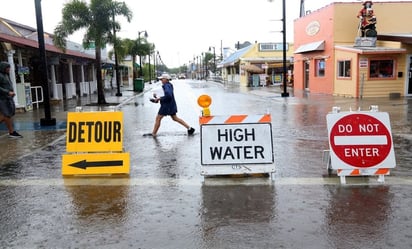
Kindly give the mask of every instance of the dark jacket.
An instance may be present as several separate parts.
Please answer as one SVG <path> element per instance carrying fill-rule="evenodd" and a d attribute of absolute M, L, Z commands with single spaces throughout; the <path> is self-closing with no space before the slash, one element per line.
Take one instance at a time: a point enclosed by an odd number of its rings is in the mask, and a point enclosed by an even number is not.
<path fill-rule="evenodd" d="M 169 82 L 167 82 L 162 85 L 162 87 L 165 95 L 160 98 L 160 107 L 158 113 L 160 115 L 166 116 L 167 115 L 175 115 L 177 112 L 177 105 L 175 99 L 173 89 L 173 85 Z"/>
<path fill-rule="evenodd" d="M 9 63 L 5 62 L 0 62 L 0 99 L 5 99 L 10 98 L 8 94 L 9 94 L 10 91 L 14 91 L 13 88 L 9 75 L 6 71 L 7 68 L 10 67 Z"/>

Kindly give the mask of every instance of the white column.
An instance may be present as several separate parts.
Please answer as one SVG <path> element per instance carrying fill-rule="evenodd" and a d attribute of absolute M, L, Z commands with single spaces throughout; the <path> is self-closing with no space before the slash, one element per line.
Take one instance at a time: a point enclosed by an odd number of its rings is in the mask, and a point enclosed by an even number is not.
<path fill-rule="evenodd" d="M 84 66 L 82 63 L 81 68 L 81 82 L 85 82 L 84 71 Z"/>
<path fill-rule="evenodd" d="M 96 73 L 95 66 L 96 65 L 92 64 L 92 68 L 93 76 L 92 74 L 93 79 L 93 83 L 94 82 L 97 80 L 96 77 Z"/>
<path fill-rule="evenodd" d="M 69 65 L 68 63 L 69 69 L 69 76 L 70 82 L 68 83 L 74 83 L 73 78 L 73 65 L 72 61 L 69 61 Z"/>
<path fill-rule="evenodd" d="M 23 67 L 22 57 L 20 48 L 17 52 L 18 61 L 18 65 L 21 67 Z M 22 74 L 19 74 L 20 79 L 20 83 L 24 84 L 25 83 L 24 80 L 24 74 L 20 73 Z"/>
<path fill-rule="evenodd" d="M 7 51 L 8 62 L 10 65 L 10 74 L 9 74 L 11 82 L 12 82 L 12 86 L 16 95 L 14 98 L 14 100 L 16 107 L 19 107 L 17 92 L 17 88 L 15 74 L 15 66 L 13 58 L 13 54 L 15 53 L 15 50 L 11 50 Z"/>
<path fill-rule="evenodd" d="M 53 99 L 59 99 L 57 85 L 56 80 L 55 65 L 51 65 L 50 67 L 51 71 L 51 82 L 53 94 Z"/>

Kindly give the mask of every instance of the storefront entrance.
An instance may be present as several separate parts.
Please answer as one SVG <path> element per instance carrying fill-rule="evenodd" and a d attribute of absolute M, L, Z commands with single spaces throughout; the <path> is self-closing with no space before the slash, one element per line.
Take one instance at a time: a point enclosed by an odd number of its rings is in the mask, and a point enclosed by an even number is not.
<path fill-rule="evenodd" d="M 412 95 L 412 56 L 410 57 L 409 58 L 409 62 L 408 66 L 409 64 L 408 73 L 408 79 L 407 90 L 406 88 L 407 95 Z"/>
<path fill-rule="evenodd" d="M 304 71 L 304 90 L 309 90 L 309 78 L 310 74 L 309 76 L 310 68 L 310 61 L 306 61 L 303 63 Z"/>

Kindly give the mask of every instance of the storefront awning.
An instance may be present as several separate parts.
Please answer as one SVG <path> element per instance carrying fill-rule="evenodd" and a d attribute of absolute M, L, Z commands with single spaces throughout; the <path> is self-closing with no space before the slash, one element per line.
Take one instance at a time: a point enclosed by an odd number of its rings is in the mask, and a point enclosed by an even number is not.
<path fill-rule="evenodd" d="M 249 65 L 242 65 L 241 68 L 242 69 L 249 72 L 254 73 L 263 73 L 264 71 L 263 69 L 255 65 L 251 64 Z"/>
<path fill-rule="evenodd" d="M 320 41 L 309 43 L 302 45 L 294 52 L 295 54 L 300 53 L 310 52 L 315 51 L 323 51 L 324 49 L 324 40 Z"/>

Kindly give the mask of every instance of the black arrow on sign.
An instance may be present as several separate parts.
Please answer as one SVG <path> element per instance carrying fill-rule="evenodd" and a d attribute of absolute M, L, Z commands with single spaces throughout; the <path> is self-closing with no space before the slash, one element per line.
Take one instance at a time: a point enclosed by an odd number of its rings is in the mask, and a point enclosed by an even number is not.
<path fill-rule="evenodd" d="M 106 167 L 119 166 L 123 166 L 123 161 L 121 160 L 105 161 L 101 161 L 87 162 L 86 160 L 83 160 L 76 162 L 69 165 L 70 166 L 82 169 L 85 169 L 89 167 Z"/>

